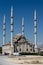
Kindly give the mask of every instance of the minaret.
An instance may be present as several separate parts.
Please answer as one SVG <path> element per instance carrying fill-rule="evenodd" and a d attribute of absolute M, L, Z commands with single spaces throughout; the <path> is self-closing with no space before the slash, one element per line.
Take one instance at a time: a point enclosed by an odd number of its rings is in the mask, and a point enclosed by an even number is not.
<path fill-rule="evenodd" d="M 6 44 L 6 19 L 4 14 L 3 25 L 3 45 Z"/>
<path fill-rule="evenodd" d="M 37 22 L 36 13 L 36 9 L 34 12 L 34 38 L 35 48 L 35 52 L 37 52 Z"/>
<path fill-rule="evenodd" d="M 24 17 L 22 17 L 22 35 L 24 35 Z"/>
<path fill-rule="evenodd" d="M 14 18 L 13 7 L 11 7 L 11 47 L 13 47 L 13 38 L 14 26 Z"/>

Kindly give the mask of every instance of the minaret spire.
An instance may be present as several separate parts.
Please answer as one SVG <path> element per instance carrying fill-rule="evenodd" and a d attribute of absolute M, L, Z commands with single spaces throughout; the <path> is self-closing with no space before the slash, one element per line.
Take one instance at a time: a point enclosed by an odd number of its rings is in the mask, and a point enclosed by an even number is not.
<path fill-rule="evenodd" d="M 13 5 L 11 8 L 11 48 L 13 45 L 13 38 L 14 26 L 13 28 L 14 24 L 14 16 L 13 9 Z"/>
<path fill-rule="evenodd" d="M 37 46 L 37 22 L 36 13 L 36 9 L 34 12 L 34 37 L 35 49 L 38 47 Z M 36 50 L 35 50 L 35 51 L 36 51 Z"/>
<path fill-rule="evenodd" d="M 3 45 L 6 44 L 6 19 L 4 14 L 3 25 Z"/>
<path fill-rule="evenodd" d="M 22 17 L 22 35 L 24 35 L 24 17 Z"/>

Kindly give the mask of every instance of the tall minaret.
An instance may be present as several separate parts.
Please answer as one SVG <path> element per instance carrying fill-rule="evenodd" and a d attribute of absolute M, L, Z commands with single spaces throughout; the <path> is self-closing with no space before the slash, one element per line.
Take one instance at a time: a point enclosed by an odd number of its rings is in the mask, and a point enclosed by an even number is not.
<path fill-rule="evenodd" d="M 24 35 L 24 17 L 22 17 L 22 35 Z"/>
<path fill-rule="evenodd" d="M 37 22 L 36 13 L 36 9 L 34 12 L 34 38 L 35 48 L 35 52 L 37 52 L 37 49 L 36 51 L 37 47 Z"/>
<path fill-rule="evenodd" d="M 13 38 L 14 26 L 14 18 L 13 7 L 11 7 L 11 47 L 13 47 Z"/>
<path fill-rule="evenodd" d="M 6 19 L 4 14 L 3 25 L 3 45 L 6 44 Z"/>

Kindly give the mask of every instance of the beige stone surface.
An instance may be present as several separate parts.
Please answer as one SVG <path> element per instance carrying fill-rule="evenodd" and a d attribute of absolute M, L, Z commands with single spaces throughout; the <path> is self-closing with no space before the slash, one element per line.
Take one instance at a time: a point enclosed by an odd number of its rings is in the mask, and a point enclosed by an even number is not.
<path fill-rule="evenodd" d="M 3 54 L 8 53 L 10 54 L 11 52 L 13 55 L 14 51 L 16 52 L 20 52 L 18 53 L 24 52 L 33 53 L 34 51 L 33 50 L 34 44 L 32 44 L 29 40 L 28 41 L 26 37 L 20 34 L 17 34 L 13 39 L 13 45 L 12 43 L 13 47 L 11 49 L 11 42 L 8 43 L 2 46 L 2 53 L 5 53 Z"/>
<path fill-rule="evenodd" d="M 27 65 L 30 64 L 28 65 L 33 64 L 37 64 L 41 65 L 42 64 L 43 65 L 43 56 L 11 56 L 13 57 L 10 56 L 9 58 L 11 62 L 13 62 L 18 64 L 22 64 L 25 65 L 23 64 Z"/>

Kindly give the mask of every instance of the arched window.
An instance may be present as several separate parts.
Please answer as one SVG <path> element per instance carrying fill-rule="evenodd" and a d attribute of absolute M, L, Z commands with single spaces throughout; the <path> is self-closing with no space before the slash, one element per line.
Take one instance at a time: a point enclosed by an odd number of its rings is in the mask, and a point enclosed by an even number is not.
<path fill-rule="evenodd" d="M 28 48 L 25 50 L 28 51 Z"/>
<path fill-rule="evenodd" d="M 21 48 L 18 50 L 21 51 Z"/>

